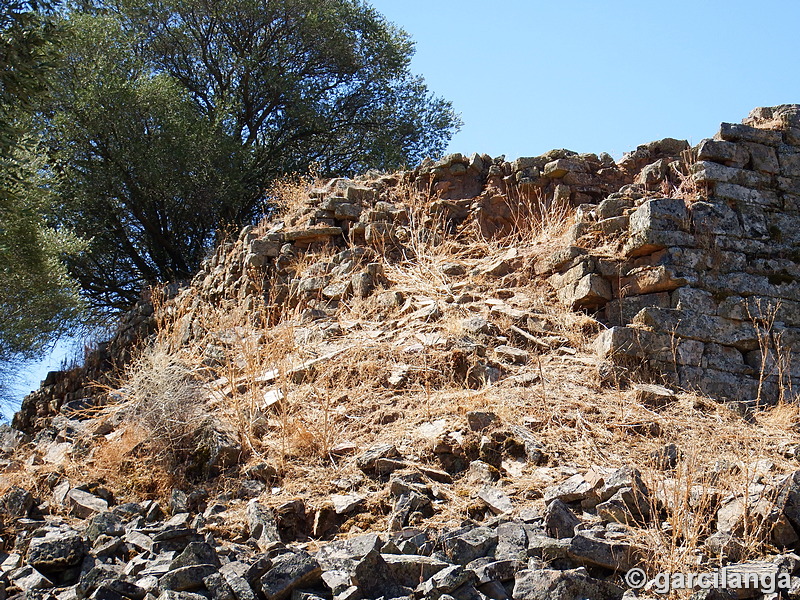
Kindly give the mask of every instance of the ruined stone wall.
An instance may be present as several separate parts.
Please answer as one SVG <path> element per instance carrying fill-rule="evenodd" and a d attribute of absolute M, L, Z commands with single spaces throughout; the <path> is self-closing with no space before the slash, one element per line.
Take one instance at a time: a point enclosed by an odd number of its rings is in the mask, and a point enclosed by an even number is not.
<path fill-rule="evenodd" d="M 611 327 L 597 339 L 598 352 L 613 364 L 646 368 L 653 377 L 715 397 L 771 403 L 800 393 L 800 106 L 784 106 L 754 110 L 744 124 L 723 124 L 715 138 L 700 142 L 689 165 L 691 176 L 672 197 L 655 197 L 636 186 L 626 186 L 594 207 L 582 207 L 574 233 L 575 245 L 539 265 L 564 302 L 573 308 L 594 310 Z M 597 234 L 604 235 L 605 251 L 598 249 Z M 617 244 L 608 252 L 609 238 Z"/>
<path fill-rule="evenodd" d="M 800 110 L 795 105 L 755 110 L 743 125 L 723 124 L 717 136 L 692 149 L 686 141 L 667 139 L 643 145 L 616 163 L 608 154 L 579 154 L 564 149 L 509 162 L 502 157 L 450 155 L 438 161 L 427 160 L 413 171 L 365 176 L 357 180 L 334 179 L 308 193 L 302 204 L 281 220 L 247 228 L 207 260 L 188 288 L 170 287 L 163 301 L 181 304 L 182 335 L 186 342 L 202 334 L 193 312 L 202 302 L 238 301 L 247 312 L 262 305 L 294 307 L 311 299 L 333 301 L 354 296 L 367 297 L 384 281 L 378 254 L 401 250 L 409 241 L 410 219 L 416 219 L 435 236 L 475 226 L 486 237 L 499 237 L 512 232 L 535 211 L 566 204 L 577 208 L 570 244 L 535 265 L 535 275 L 544 278 L 568 309 L 587 311 L 609 327 L 597 340 L 603 373 L 611 377 L 648 377 L 722 398 L 773 401 L 800 391 Z M 112 339 L 88 354 L 82 367 L 49 375 L 41 388 L 26 398 L 13 426 L 28 433 L 54 414 L 90 407 L 103 399 L 96 384 L 103 383 L 133 355 L 135 346 L 155 331 L 158 316 L 147 298 L 125 316 Z M 290 268 L 296 255 L 332 246 L 340 251 L 301 276 Z M 429 199 L 422 213 L 408 205 L 419 194 Z"/>

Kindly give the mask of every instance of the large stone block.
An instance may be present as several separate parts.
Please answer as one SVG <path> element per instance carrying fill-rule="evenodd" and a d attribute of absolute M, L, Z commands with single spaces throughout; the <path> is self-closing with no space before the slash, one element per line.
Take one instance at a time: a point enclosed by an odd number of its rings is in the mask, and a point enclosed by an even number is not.
<path fill-rule="evenodd" d="M 593 260 L 588 257 L 584 257 L 577 262 L 563 273 L 555 274 L 548 279 L 549 282 L 554 288 L 559 289 L 576 283 L 586 276 L 595 271 L 595 265 Z"/>
<path fill-rule="evenodd" d="M 660 292 L 667 292 L 689 284 L 690 280 L 685 273 L 679 273 L 673 268 L 664 265 L 640 267 L 632 270 L 627 276 L 620 279 L 620 297 L 643 294 L 650 294 Z M 696 278 L 695 274 L 692 279 Z"/>
<path fill-rule="evenodd" d="M 752 127 L 747 125 L 726 123 L 722 123 L 718 135 L 721 140 L 732 142 L 753 142 L 773 146 L 779 145 L 782 141 L 782 136 L 780 132 Z"/>
<path fill-rule="evenodd" d="M 599 334 L 594 346 L 595 350 L 601 358 L 616 361 L 634 360 L 643 362 L 654 361 L 666 365 L 673 364 L 699 365 L 702 359 L 703 343 L 695 340 L 682 339 L 670 334 L 659 333 L 635 327 L 613 327 Z"/>
<path fill-rule="evenodd" d="M 722 203 L 702 202 L 695 202 L 691 208 L 692 222 L 696 231 L 702 234 L 715 235 L 719 235 L 723 234 L 732 237 L 742 237 L 742 228 L 737 213 L 726 204 Z"/>
<path fill-rule="evenodd" d="M 610 325 L 615 326 L 629 324 L 638 313 L 644 308 L 648 306 L 656 306 L 664 308 L 670 308 L 671 304 L 670 295 L 666 292 L 646 294 L 621 298 L 617 298 L 608 303 L 605 308 L 606 314 L 606 319 Z"/>
<path fill-rule="evenodd" d="M 689 214 L 685 202 L 679 198 L 660 198 L 646 201 L 630 215 L 629 226 L 629 232 L 634 233 L 650 229 L 689 231 Z"/>
<path fill-rule="evenodd" d="M 719 199 L 731 201 L 738 203 L 751 204 L 779 208 L 782 206 L 782 201 L 776 192 L 771 190 L 759 190 L 746 187 L 732 183 L 723 183 L 721 182 L 716 184 L 714 191 L 714 197 Z"/>
<path fill-rule="evenodd" d="M 517 573 L 512 594 L 514 599 L 523 600 L 572 600 L 580 598 L 590 598 L 594 600 L 619 600 L 623 595 L 624 590 L 606 580 L 592 578 L 586 570 L 581 568 L 572 570 L 554 570 L 548 569 L 526 570 Z"/>
<path fill-rule="evenodd" d="M 796 299 L 800 297 L 800 282 L 789 275 L 780 273 L 775 273 L 770 276 L 738 272 L 721 274 L 713 273 L 706 274 L 703 280 L 703 286 L 707 289 L 720 296 L 732 295 L 751 296 L 766 296 L 776 298 Z"/>
<path fill-rule="evenodd" d="M 569 246 L 559 250 L 548 256 L 536 262 L 534 266 L 536 274 L 542 274 L 562 269 L 566 266 L 573 262 L 578 258 L 586 254 L 586 250 L 582 248 L 574 246 Z"/>
<path fill-rule="evenodd" d="M 792 178 L 800 178 L 800 152 L 786 152 L 782 151 L 779 155 L 780 169 L 781 176 Z"/>
<path fill-rule="evenodd" d="M 759 143 L 750 142 L 744 144 L 750 155 L 750 165 L 754 170 L 769 174 L 776 174 L 781 171 L 777 155 L 774 147 L 767 146 Z"/>
<path fill-rule="evenodd" d="M 742 236 L 748 238 L 762 240 L 769 240 L 771 236 L 768 221 L 764 209 L 759 206 L 747 205 L 741 205 L 738 210 L 739 216 L 742 226 Z"/>
<path fill-rule="evenodd" d="M 560 178 L 570 172 L 579 173 L 585 173 L 589 170 L 584 160 L 569 158 L 561 158 L 547 163 L 544 167 L 544 176 L 551 178 Z"/>
<path fill-rule="evenodd" d="M 751 323 L 710 315 L 688 310 L 666 309 L 654 307 L 646 307 L 634 319 L 634 324 L 679 337 L 705 342 L 717 343 L 738 348 L 742 350 L 751 350 L 758 347 L 758 337 L 755 329 Z"/>
<path fill-rule="evenodd" d="M 744 401 L 754 400 L 758 394 L 758 382 L 754 378 L 743 375 L 735 374 L 708 368 L 684 366 L 679 369 L 680 379 L 680 385 L 686 389 L 693 390 L 712 397 Z"/>
<path fill-rule="evenodd" d="M 343 230 L 339 227 L 319 227 L 313 228 L 300 229 L 284 232 L 283 236 L 285 242 L 308 242 L 322 240 L 326 240 L 332 237 L 340 236 Z"/>
<path fill-rule="evenodd" d="M 735 348 L 712 343 L 705 344 L 702 360 L 700 366 L 727 372 L 751 376 L 755 374 L 752 368 L 744 362 L 744 354 L 739 350 Z"/>
<path fill-rule="evenodd" d="M 641 231 L 631 232 L 628 239 L 625 243 L 622 251 L 625 256 L 632 258 L 644 256 L 664 249 L 670 247 L 692 247 L 696 245 L 696 240 L 694 235 L 683 231 L 671 231 L 652 229 L 646 229 Z"/>
<path fill-rule="evenodd" d="M 729 296 L 720 303 L 718 312 L 720 316 L 732 319 L 745 320 L 756 319 L 763 322 L 777 321 L 792 327 L 800 327 L 800 302 L 778 298 L 762 296 L 752 296 L 745 298 L 738 296 Z"/>
<path fill-rule="evenodd" d="M 706 314 L 713 315 L 717 314 L 718 303 L 714 298 L 713 294 L 707 291 L 691 287 L 683 287 L 676 290 L 670 294 L 671 300 L 671 306 L 668 307 L 683 310 L 692 310 Z"/>
<path fill-rule="evenodd" d="M 613 297 L 610 283 L 602 277 L 591 273 L 586 275 L 574 284 L 570 284 L 558 290 L 558 296 L 562 303 L 571 307 L 572 310 L 587 309 L 591 309 L 601 307 L 607 303 Z"/>
<path fill-rule="evenodd" d="M 699 161 L 692 166 L 693 180 L 699 183 L 707 183 L 712 184 L 717 182 L 732 183 L 743 186 L 757 189 L 770 188 L 772 185 L 772 176 L 763 173 L 732 167 L 728 167 L 714 162 L 706 161 Z"/>
<path fill-rule="evenodd" d="M 706 139 L 701 141 L 698 147 L 698 159 L 702 161 L 711 161 L 720 163 L 730 167 L 741 168 L 745 166 L 749 160 L 749 154 L 745 148 L 735 143 L 726 141 L 718 140 Z"/>

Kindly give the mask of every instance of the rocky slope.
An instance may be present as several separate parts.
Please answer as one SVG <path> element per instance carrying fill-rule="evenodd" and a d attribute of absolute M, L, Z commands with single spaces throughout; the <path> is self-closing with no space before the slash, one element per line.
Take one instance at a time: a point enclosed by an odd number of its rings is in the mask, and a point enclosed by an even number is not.
<path fill-rule="evenodd" d="M 121 323 L 117 335 L 88 354 L 84 366 L 49 376 L 3 432 L 5 551 L 1 580 L 9 595 L 123 599 L 424 598 L 620 598 L 630 586 L 623 577 L 629 569 L 712 571 L 724 563 L 732 573 L 783 574 L 783 598 L 799 595 L 800 491 L 797 385 L 800 203 L 800 107 L 784 106 L 755 110 L 743 125 L 723 124 L 718 135 L 694 148 L 672 139 L 646 144 L 616 163 L 607 155 L 580 155 L 564 150 L 513 161 L 455 154 L 406 172 L 323 182 L 285 180 L 273 192 L 280 210 L 219 248 L 190 283 L 151 291 Z M 762 597 L 754 588 L 738 597 Z M 655 583 L 641 595 L 658 595 Z"/>

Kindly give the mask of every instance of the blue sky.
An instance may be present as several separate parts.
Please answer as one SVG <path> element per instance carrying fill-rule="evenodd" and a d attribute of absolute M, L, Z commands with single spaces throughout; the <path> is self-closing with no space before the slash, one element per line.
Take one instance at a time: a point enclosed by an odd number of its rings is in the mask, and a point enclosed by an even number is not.
<path fill-rule="evenodd" d="M 715 133 L 721 121 L 740 122 L 753 107 L 786 103 L 800 103 L 800 30 L 800 3 L 794 0 L 749 2 L 737 1 L 566 1 L 516 0 L 492 3 L 483 1 L 373 0 L 374 7 L 413 36 L 417 52 L 411 67 L 425 78 L 431 90 L 452 101 L 466 124 L 451 142 L 450 151 L 466 153 L 476 152 L 512 157 L 537 155 L 553 148 L 566 148 L 580 152 L 608 152 L 617 157 L 643 143 L 666 137 L 687 139 L 694 144 Z"/>
<path fill-rule="evenodd" d="M 553 148 L 566 148 L 580 152 L 608 152 L 617 158 L 640 144 L 666 137 L 687 139 L 694 144 L 715 133 L 721 121 L 740 122 L 753 107 L 800 102 L 800 30 L 800 2 L 794 0 L 749 2 L 739 1 L 570 1 L 514 0 L 494 3 L 474 0 L 373 0 L 372 5 L 392 22 L 406 30 L 417 43 L 412 70 L 424 76 L 431 90 L 453 102 L 465 124 L 450 144 L 449 152 L 503 154 L 509 159 L 537 155 Z M 19 397 L 37 386 L 48 370 L 58 368 L 66 351 L 59 347 L 49 358 L 25 371 L 17 388 Z"/>

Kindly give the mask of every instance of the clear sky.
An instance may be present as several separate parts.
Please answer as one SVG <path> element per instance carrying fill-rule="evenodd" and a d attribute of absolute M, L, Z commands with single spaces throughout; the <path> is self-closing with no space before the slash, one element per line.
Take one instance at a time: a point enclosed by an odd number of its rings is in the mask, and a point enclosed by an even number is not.
<path fill-rule="evenodd" d="M 800 0 L 723 1 L 583 0 L 514 0 L 493 2 L 470 0 L 372 0 L 376 9 L 410 34 L 417 44 L 412 70 L 424 76 L 431 90 L 453 102 L 465 125 L 451 142 L 450 152 L 504 154 L 508 159 L 537 155 L 553 148 L 566 148 L 580 152 L 608 152 L 617 158 L 641 144 L 666 137 L 686 138 L 693 144 L 713 135 L 722 121 L 739 122 L 755 107 L 800 102 Z M 66 353 L 60 347 L 48 360 L 25 371 L 17 388 L 19 397 L 36 386 L 49 369 L 58 368 Z"/>
<path fill-rule="evenodd" d="M 739 0 L 650 1 L 518 0 L 491 2 L 472 0 L 373 0 L 371 4 L 391 21 L 406 30 L 417 43 L 412 69 L 424 76 L 431 90 L 453 102 L 465 125 L 451 143 L 450 152 L 504 154 L 509 158 L 538 155 L 553 148 L 566 148 L 580 152 L 608 152 L 617 158 L 641 144 L 666 137 L 687 139 L 694 144 L 715 133 L 721 121 L 740 122 L 754 107 L 800 102 L 800 0 L 746 2 Z"/>

